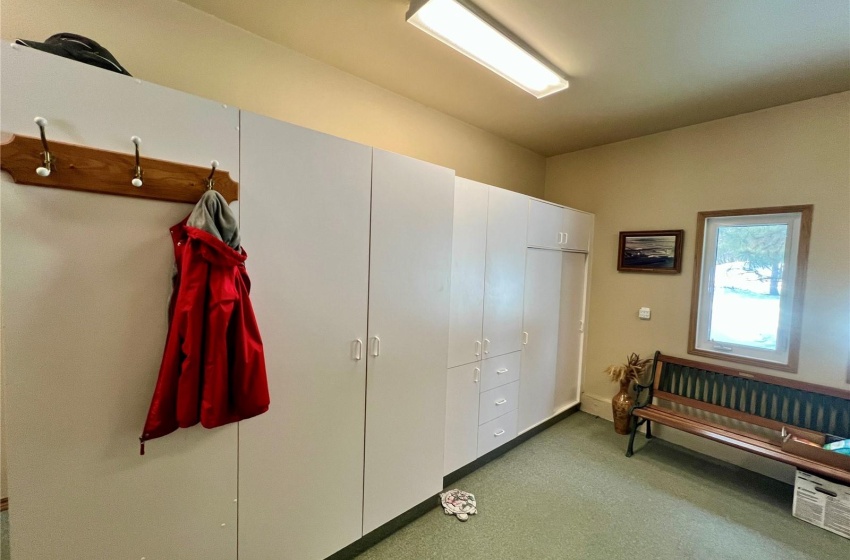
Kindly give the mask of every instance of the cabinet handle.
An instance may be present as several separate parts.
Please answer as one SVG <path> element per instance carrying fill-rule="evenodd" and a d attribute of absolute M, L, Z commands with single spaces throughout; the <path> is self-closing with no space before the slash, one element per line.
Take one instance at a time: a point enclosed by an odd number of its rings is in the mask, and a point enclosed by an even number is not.
<path fill-rule="evenodd" d="M 497 401 L 495 401 L 495 405 L 497 406 L 508 403 L 507 402 L 507 400 L 503 398 Z"/>
<path fill-rule="evenodd" d="M 523 332 L 523 345 L 527 345 L 529 340 L 529 336 L 528 332 Z"/>
<path fill-rule="evenodd" d="M 496 371 L 496 373 L 500 375 L 501 374 L 507 373 L 509 371 L 507 368 L 503 368 Z"/>
<path fill-rule="evenodd" d="M 473 354 L 477 357 L 480 357 L 481 353 L 481 341 L 477 340 L 475 342 L 475 354 Z"/>
<path fill-rule="evenodd" d="M 484 354 L 489 354 L 490 344 L 490 340 L 486 338 L 484 340 Z"/>
<path fill-rule="evenodd" d="M 363 343 L 361 339 L 357 339 L 354 341 L 355 345 L 355 355 L 354 359 L 358 361 L 362 359 L 362 351 Z"/>
<path fill-rule="evenodd" d="M 568 242 L 568 233 L 563 233 L 563 244 L 565 244 L 565 246 Z"/>
<path fill-rule="evenodd" d="M 497 437 L 498 437 L 504 434 L 505 432 L 506 431 L 502 429 L 495 432 L 494 431 L 494 436 Z"/>
<path fill-rule="evenodd" d="M 480 369 L 481 368 L 477 367 L 475 368 L 474 369 L 474 383 L 479 383 L 480 379 Z"/>
<path fill-rule="evenodd" d="M 564 243 L 563 236 L 564 238 L 564 234 L 563 232 L 559 232 L 559 244 L 563 244 Z"/>
<path fill-rule="evenodd" d="M 373 348 L 372 352 L 372 356 L 376 357 L 379 356 L 380 352 L 380 339 L 378 336 L 374 336 L 376 337 L 373 337 L 374 342 L 372 348 Z"/>

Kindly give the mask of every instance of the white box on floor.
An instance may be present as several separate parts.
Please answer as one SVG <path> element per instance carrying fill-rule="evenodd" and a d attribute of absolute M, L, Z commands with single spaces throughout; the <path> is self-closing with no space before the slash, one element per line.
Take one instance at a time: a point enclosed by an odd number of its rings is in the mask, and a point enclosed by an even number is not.
<path fill-rule="evenodd" d="M 828 481 L 820 477 L 798 470 L 796 476 L 792 512 L 795 517 L 830 531 L 846 538 L 850 539 L 850 486 Z"/>

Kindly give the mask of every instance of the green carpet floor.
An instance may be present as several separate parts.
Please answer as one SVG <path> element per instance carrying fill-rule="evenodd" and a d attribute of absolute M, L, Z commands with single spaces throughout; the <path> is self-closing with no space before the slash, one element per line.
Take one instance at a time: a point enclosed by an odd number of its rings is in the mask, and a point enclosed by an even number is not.
<path fill-rule="evenodd" d="M 479 514 L 462 523 L 437 508 L 360 555 L 359 560 L 487 559 L 491 560 L 644 559 L 663 560 L 708 559 L 783 560 L 787 559 L 850 560 L 850 541 L 791 516 L 793 487 L 655 439 L 645 446 L 641 435 L 637 453 L 628 460 L 624 455 L 627 437 L 614 434 L 612 423 L 579 412 L 533 438 L 453 485 L 476 495 Z"/>
<path fill-rule="evenodd" d="M 624 458 L 625 437 L 614 434 L 612 423 L 578 412 L 453 485 L 476 494 L 479 513 L 464 524 L 436 508 L 359 556 L 359 560 L 570 560 L 669 560 L 789 560 L 793 559 L 850 560 L 850 541 L 791 517 L 792 487 L 728 464 L 717 462 L 655 438 L 646 447 L 642 436 L 635 457 Z M 0 514 L 1 558 L 8 560 L 8 514 Z"/>

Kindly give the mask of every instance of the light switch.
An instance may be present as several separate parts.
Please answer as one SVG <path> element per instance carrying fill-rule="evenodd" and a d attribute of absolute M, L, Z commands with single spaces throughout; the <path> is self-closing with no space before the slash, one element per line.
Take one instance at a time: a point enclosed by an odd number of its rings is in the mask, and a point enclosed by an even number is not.
<path fill-rule="evenodd" d="M 647 307 L 643 307 L 639 309 L 639 318 L 643 320 L 649 320 L 651 317 L 651 309 Z"/>

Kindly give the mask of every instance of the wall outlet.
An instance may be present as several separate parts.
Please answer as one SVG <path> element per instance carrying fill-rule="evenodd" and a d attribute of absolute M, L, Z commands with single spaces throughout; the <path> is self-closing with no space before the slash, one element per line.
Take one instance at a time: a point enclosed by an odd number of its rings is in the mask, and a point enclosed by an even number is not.
<path fill-rule="evenodd" d="M 639 313 L 638 315 L 640 319 L 645 320 L 649 320 L 651 317 L 651 309 L 647 307 L 643 307 L 639 309 Z"/>

